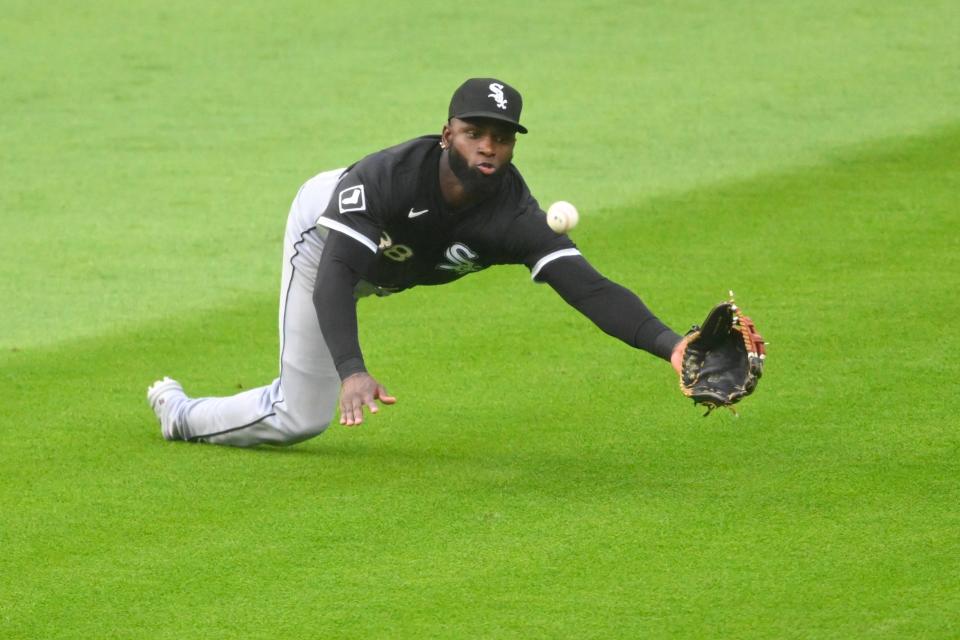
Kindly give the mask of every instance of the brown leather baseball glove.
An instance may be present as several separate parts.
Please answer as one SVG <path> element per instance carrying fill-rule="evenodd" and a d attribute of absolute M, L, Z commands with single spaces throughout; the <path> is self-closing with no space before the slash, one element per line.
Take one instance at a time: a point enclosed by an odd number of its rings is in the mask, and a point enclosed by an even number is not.
<path fill-rule="evenodd" d="M 763 372 L 765 357 L 765 344 L 751 319 L 743 315 L 732 300 L 716 305 L 710 312 L 701 327 L 695 326 L 685 336 L 686 343 L 682 359 L 680 387 L 684 395 L 693 399 L 694 403 L 707 405 L 707 416 L 717 407 L 727 407 L 736 414 L 731 406 L 753 392 Z"/>

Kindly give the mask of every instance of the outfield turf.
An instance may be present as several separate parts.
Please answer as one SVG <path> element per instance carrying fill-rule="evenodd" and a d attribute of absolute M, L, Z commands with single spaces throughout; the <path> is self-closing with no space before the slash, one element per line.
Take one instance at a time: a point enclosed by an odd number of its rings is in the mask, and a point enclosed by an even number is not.
<path fill-rule="evenodd" d="M 141 1 L 74 5 L 0 0 L 0 147 L 0 638 L 638 638 L 960 638 L 960 438 L 956 410 L 960 261 L 960 13 L 955 2 L 651 3 L 531 3 L 478 5 L 278 2 L 228 5 Z M 568 198 L 582 210 L 573 238 L 600 271 L 638 292 L 665 321 L 681 331 L 733 288 L 770 343 L 767 373 L 737 419 L 724 412 L 706 418 L 681 398 L 668 365 L 607 338 L 520 267 L 493 268 L 453 284 L 360 303 L 361 338 L 370 368 L 400 400 L 359 428 L 333 427 L 321 437 L 293 448 L 244 450 L 164 442 L 144 398 L 145 387 L 161 374 L 178 376 L 192 394 L 223 394 L 266 383 L 276 374 L 276 308 L 282 233 L 289 201 L 308 176 L 415 135 L 439 131 L 450 92 L 468 75 L 499 75 L 523 91 L 528 134 L 517 146 L 517 162 L 541 203 Z"/>

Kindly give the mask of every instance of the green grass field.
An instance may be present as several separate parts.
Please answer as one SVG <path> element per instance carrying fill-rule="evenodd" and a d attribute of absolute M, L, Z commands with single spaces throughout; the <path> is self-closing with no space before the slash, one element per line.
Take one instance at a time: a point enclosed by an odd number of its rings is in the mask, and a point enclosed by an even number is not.
<path fill-rule="evenodd" d="M 0 0 L 0 217 L 0 638 L 960 638 L 960 440 L 957 410 L 960 301 L 960 10 L 955 2 L 610 2 L 444 3 L 174 2 L 45 3 Z M 369 367 L 400 400 L 357 429 L 333 425 L 324 436 L 289 449 L 242 450 L 164 442 L 143 395 L 160 374 L 176 375 L 193 395 L 223 395 L 267 383 L 276 373 L 276 311 L 283 227 L 290 200 L 307 177 L 416 135 L 440 131 L 451 90 L 470 75 L 499 75 L 523 91 L 528 135 L 518 143 L 516 161 L 541 204 L 567 198 L 583 216 L 572 237 L 599 270 L 637 292 L 664 320 L 682 332 L 732 289 L 770 343 L 766 376 L 737 419 L 725 412 L 706 418 L 680 396 L 668 365 L 607 338 L 520 267 L 496 268 L 448 285 L 360 303 L 361 336 Z"/>

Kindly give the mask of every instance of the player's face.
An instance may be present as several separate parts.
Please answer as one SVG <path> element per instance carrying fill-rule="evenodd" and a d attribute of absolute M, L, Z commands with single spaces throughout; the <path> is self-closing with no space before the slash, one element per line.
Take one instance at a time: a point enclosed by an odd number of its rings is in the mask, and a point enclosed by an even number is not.
<path fill-rule="evenodd" d="M 483 118 L 460 119 L 454 118 L 443 129 L 443 141 L 449 152 L 450 169 L 467 188 L 484 188 L 498 184 L 507 170 L 513 156 L 513 150 L 516 143 L 516 133 L 512 126 L 499 120 Z"/>

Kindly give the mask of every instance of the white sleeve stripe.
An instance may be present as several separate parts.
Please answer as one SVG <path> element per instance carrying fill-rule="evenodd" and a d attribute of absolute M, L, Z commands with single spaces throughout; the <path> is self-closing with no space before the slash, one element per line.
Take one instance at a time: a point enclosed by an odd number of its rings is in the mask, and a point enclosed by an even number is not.
<path fill-rule="evenodd" d="M 378 250 L 378 246 L 371 240 L 359 232 L 342 223 L 323 217 L 317 218 L 317 224 L 333 230 L 338 231 L 360 242 L 376 254 Z"/>
<path fill-rule="evenodd" d="M 557 259 L 564 257 L 581 255 L 580 251 L 574 247 L 553 252 L 543 257 L 536 263 L 531 271 L 531 278 L 535 279 L 544 266 Z"/>

